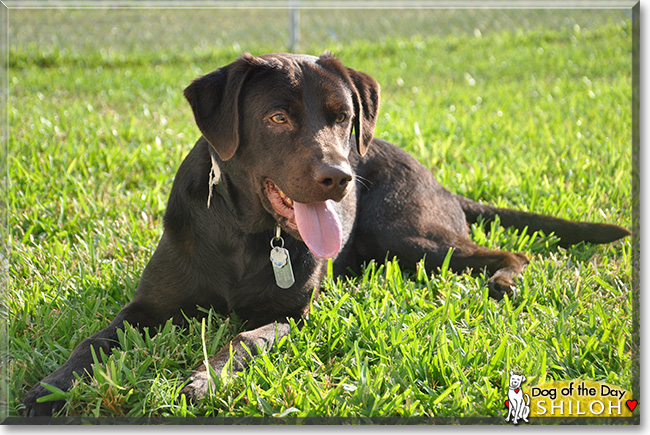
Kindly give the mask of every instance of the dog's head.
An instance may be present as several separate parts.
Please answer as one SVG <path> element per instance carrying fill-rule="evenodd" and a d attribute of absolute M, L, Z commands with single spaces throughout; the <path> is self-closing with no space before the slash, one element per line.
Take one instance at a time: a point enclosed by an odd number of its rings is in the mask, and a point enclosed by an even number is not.
<path fill-rule="evenodd" d="M 352 153 L 365 154 L 372 140 L 379 106 L 379 84 L 368 75 L 343 66 L 336 58 L 328 54 L 319 57 L 287 54 L 274 54 L 257 57 L 246 55 L 232 63 L 195 80 L 184 92 L 192 108 L 197 125 L 222 161 L 236 161 L 241 171 L 246 173 L 250 187 L 257 191 L 262 205 L 286 231 L 305 241 L 315 255 L 325 258 L 336 256 L 341 246 L 341 231 L 339 219 L 330 201 L 340 202 L 352 189 L 354 172 L 351 162 L 355 157 Z"/>
<path fill-rule="evenodd" d="M 521 387 L 523 383 L 525 383 L 526 379 L 525 375 L 519 375 L 515 374 L 511 369 L 509 372 L 510 377 L 509 382 L 509 386 L 511 389 L 515 389 Z"/>

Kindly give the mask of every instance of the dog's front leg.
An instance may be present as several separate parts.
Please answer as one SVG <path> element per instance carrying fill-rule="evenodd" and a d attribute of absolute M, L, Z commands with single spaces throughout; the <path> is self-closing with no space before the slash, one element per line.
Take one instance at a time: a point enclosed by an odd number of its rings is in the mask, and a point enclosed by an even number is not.
<path fill-rule="evenodd" d="M 250 360 L 261 352 L 269 350 L 275 342 L 285 336 L 289 335 L 290 329 L 290 324 L 286 321 L 276 322 L 259 327 L 255 329 L 243 332 L 238 335 L 227 345 L 223 348 L 207 362 L 217 375 L 220 375 L 232 355 L 232 371 L 237 372 L 246 368 Z M 209 389 L 214 387 L 210 373 L 204 362 L 195 368 L 194 372 L 186 381 L 190 380 L 185 387 L 181 390 L 180 394 L 195 402 L 206 395 Z"/>
<path fill-rule="evenodd" d="M 517 420 L 526 420 L 526 404 L 522 394 L 522 397 L 521 402 L 518 409 L 517 417 Z"/>
<path fill-rule="evenodd" d="M 32 387 L 25 397 L 23 402 L 25 407 L 24 416 L 50 416 L 58 412 L 66 402 L 61 400 L 40 402 L 40 398 L 51 394 L 50 390 L 44 387 L 42 383 L 54 386 L 64 391 L 69 390 L 76 378 L 75 374 L 83 377 L 92 374 L 93 350 L 98 359 L 101 355 L 100 350 L 106 355 L 110 355 L 111 349 L 119 345 L 117 331 L 124 328 L 125 321 L 139 328 L 157 326 L 160 322 L 150 316 L 149 307 L 136 303 L 131 303 L 122 309 L 110 325 L 81 342 L 72 352 L 67 362 L 41 381 Z"/>
<path fill-rule="evenodd" d="M 523 403 L 518 398 L 516 402 L 515 401 L 516 405 L 513 410 L 513 414 L 512 423 L 516 425 L 520 419 L 521 418 L 521 414 Z"/>

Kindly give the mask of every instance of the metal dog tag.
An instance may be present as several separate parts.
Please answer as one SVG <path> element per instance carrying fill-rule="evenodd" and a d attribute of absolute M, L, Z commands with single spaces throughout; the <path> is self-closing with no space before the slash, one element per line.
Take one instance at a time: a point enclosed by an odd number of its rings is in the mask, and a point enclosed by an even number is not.
<path fill-rule="evenodd" d="M 278 286 L 285 289 L 291 287 L 295 281 L 288 251 L 284 248 L 280 247 L 273 247 L 270 254 L 270 260 L 272 264 L 276 282 Z"/>
<path fill-rule="evenodd" d="M 295 280 L 288 250 L 284 248 L 284 240 L 279 236 L 280 228 L 278 225 L 278 233 L 276 237 L 271 239 L 271 244 L 270 261 L 271 261 L 275 277 L 276 283 L 280 288 L 286 289 L 292 286 L 295 282 Z M 273 242 L 278 239 L 281 242 L 281 246 L 274 246 Z"/>

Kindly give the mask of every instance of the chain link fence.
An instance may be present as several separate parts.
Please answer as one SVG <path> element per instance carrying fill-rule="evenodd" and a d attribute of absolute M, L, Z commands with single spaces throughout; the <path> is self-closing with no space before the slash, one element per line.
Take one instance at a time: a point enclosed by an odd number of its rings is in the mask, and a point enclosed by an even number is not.
<path fill-rule="evenodd" d="M 611 21 L 631 20 L 630 11 L 626 9 L 462 9 L 427 7 L 400 7 L 401 2 L 392 2 L 389 9 L 384 2 L 377 7 L 362 7 L 359 2 L 350 4 L 358 7 L 334 8 L 312 2 L 295 0 L 282 2 L 272 2 L 264 8 L 248 2 L 246 7 L 232 7 L 233 2 L 217 7 L 180 7 L 186 3 L 172 3 L 156 7 L 121 7 L 101 8 L 101 2 L 90 8 L 28 9 L 19 8 L 33 2 L 13 2 L 14 8 L 10 9 L 8 23 L 9 49 L 32 44 L 41 51 L 56 50 L 79 52 L 109 50 L 118 52 L 135 50 L 158 51 L 192 50 L 197 51 L 228 47 L 238 52 L 249 51 L 257 55 L 262 51 L 300 51 L 315 54 L 355 41 L 364 40 L 376 42 L 387 38 L 476 37 L 492 32 L 514 32 L 532 29 L 592 28 Z"/>

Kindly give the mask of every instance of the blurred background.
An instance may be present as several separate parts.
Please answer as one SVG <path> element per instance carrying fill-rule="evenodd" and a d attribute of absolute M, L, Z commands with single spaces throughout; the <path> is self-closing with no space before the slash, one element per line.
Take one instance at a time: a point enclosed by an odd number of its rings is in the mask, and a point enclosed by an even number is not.
<path fill-rule="evenodd" d="M 480 8 L 481 2 L 475 2 L 478 8 L 436 8 L 442 2 L 333 2 L 288 0 L 284 1 L 212 2 L 117 2 L 113 1 L 83 2 L 99 7 L 103 3 L 112 8 L 14 9 L 10 10 L 9 29 L 10 48 L 37 45 L 44 54 L 52 50 L 85 52 L 108 50 L 105 55 L 136 50 L 153 51 L 166 50 L 171 54 L 180 50 L 201 52 L 206 49 L 231 47 L 234 52 L 251 51 L 254 55 L 261 50 L 280 51 L 301 51 L 317 54 L 325 49 L 334 50 L 352 41 L 366 40 L 376 42 L 393 37 L 405 38 L 438 36 L 477 37 L 493 32 L 546 29 L 557 30 L 579 28 L 590 29 L 612 22 L 631 21 L 630 9 L 494 9 Z M 12 1 L 13 6 L 53 5 L 58 2 Z M 137 10 L 120 8 L 119 5 L 138 6 Z"/>

